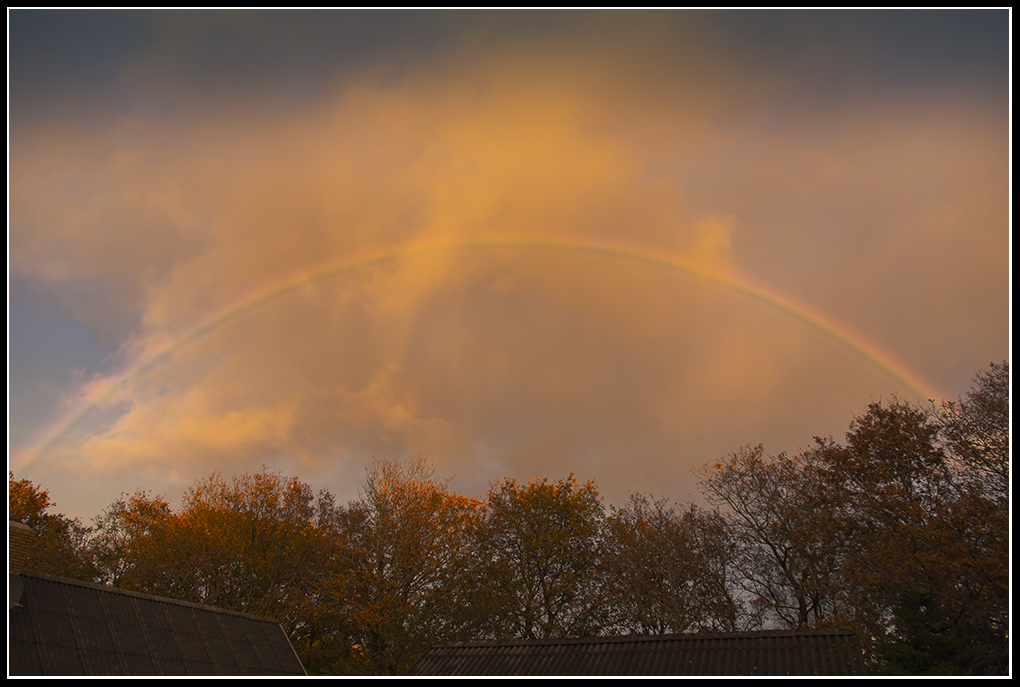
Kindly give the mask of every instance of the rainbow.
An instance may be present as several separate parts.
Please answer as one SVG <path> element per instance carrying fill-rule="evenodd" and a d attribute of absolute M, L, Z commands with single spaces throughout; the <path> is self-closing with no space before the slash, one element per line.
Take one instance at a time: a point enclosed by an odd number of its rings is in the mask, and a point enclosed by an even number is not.
<path fill-rule="evenodd" d="M 134 363 L 91 388 L 86 389 L 82 400 L 42 432 L 43 439 L 21 454 L 26 469 L 62 440 L 79 422 L 129 384 L 133 380 L 199 338 L 247 314 L 308 287 L 341 275 L 379 265 L 433 255 L 511 249 L 566 253 L 624 262 L 678 273 L 777 312 L 820 334 L 876 368 L 921 399 L 945 398 L 937 389 L 876 345 L 832 320 L 787 297 L 744 278 L 705 268 L 675 257 L 666 257 L 626 245 L 606 242 L 559 241 L 551 239 L 503 239 L 472 241 L 437 241 L 378 251 L 372 254 L 318 267 L 263 286 L 256 291 L 223 306 L 181 331 L 149 344 L 133 356 Z"/>

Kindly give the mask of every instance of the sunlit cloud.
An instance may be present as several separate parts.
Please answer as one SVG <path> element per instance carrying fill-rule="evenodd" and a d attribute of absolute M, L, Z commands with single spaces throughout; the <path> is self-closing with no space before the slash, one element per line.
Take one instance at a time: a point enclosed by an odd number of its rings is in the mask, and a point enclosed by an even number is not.
<path fill-rule="evenodd" d="M 693 14 L 687 22 L 593 15 L 577 23 L 556 16 L 556 31 L 523 22 L 510 30 L 482 22 L 444 25 L 445 41 L 418 62 L 398 53 L 316 70 L 318 89 L 285 90 L 278 66 L 262 82 L 242 63 L 221 63 L 209 72 L 180 45 L 185 36 L 199 45 L 222 33 L 241 56 L 259 45 L 301 45 L 301 22 L 274 31 L 265 21 L 195 23 L 195 16 L 157 22 L 153 42 L 116 72 L 127 102 L 73 114 L 53 107 L 11 135 L 10 271 L 115 349 L 66 391 L 61 411 L 37 425 L 33 445 L 12 446 L 13 468 L 63 467 L 87 480 L 100 473 L 185 485 L 215 467 L 226 472 L 277 464 L 349 494 L 370 460 L 426 454 L 466 492 L 479 493 L 493 479 L 573 472 L 598 479 L 617 500 L 630 490 L 666 490 L 679 501 L 695 488 L 687 466 L 761 440 L 791 451 L 815 434 L 838 433 L 865 403 L 890 392 L 923 399 L 952 393 L 989 359 L 1006 356 L 1008 255 L 1006 110 L 960 103 L 952 92 L 871 93 L 866 89 L 811 100 L 812 81 L 761 62 L 715 17 Z"/>

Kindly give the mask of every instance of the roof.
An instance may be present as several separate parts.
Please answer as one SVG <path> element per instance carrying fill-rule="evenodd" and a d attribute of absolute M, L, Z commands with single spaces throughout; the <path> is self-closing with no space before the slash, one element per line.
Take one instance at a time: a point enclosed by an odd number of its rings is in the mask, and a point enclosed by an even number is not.
<path fill-rule="evenodd" d="M 9 608 L 9 675 L 306 675 L 279 621 L 246 614 L 33 572 L 18 574 L 24 590 L 18 604 Z"/>
<path fill-rule="evenodd" d="M 481 676 L 576 676 L 643 675 L 647 676 L 720 675 L 843 675 L 866 674 L 862 651 L 855 635 L 845 631 L 768 631 L 730 634 L 712 633 L 680 635 L 639 636 L 499 642 L 461 642 L 434 646 L 409 674 L 424 676 L 476 675 Z"/>

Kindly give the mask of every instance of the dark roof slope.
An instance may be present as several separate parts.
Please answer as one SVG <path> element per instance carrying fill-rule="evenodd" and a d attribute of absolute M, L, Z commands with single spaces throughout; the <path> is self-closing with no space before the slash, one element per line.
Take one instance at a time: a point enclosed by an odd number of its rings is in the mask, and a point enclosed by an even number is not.
<path fill-rule="evenodd" d="M 463 642 L 434 646 L 412 671 L 412 675 L 448 676 L 463 675 L 492 676 L 584 676 L 643 675 L 647 676 L 744 675 L 850 675 L 866 673 L 862 652 L 854 634 L 842 631 L 811 631 L 791 632 L 769 631 L 751 633 L 642 636 L 500 642 Z"/>
<path fill-rule="evenodd" d="M 306 674 L 279 622 L 261 617 L 32 572 L 20 574 L 24 592 L 17 606 L 9 609 L 9 675 L 302 675 Z"/>

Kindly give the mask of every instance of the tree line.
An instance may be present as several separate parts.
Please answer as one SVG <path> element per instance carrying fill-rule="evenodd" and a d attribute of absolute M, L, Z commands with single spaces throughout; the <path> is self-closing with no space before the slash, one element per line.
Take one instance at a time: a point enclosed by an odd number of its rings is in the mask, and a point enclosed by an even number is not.
<path fill-rule="evenodd" d="M 226 478 L 217 473 L 194 484 L 176 509 L 163 497 L 144 490 L 120 497 L 88 525 L 53 512 L 47 491 L 9 473 L 9 519 L 29 525 L 40 534 L 31 569 L 280 619 L 309 673 L 400 674 L 409 669 L 433 643 L 462 640 L 551 638 L 781 628 L 852 628 L 865 640 L 876 671 L 908 674 L 1005 674 L 1008 670 L 1009 528 L 1009 370 L 1006 362 L 982 370 L 966 398 L 926 408 L 899 401 L 874 403 L 851 423 L 843 443 L 823 437 L 796 455 L 767 455 L 761 446 L 741 448 L 726 458 L 695 468 L 707 507 L 635 493 L 625 505 L 605 508 L 596 483 L 574 478 L 495 482 L 483 499 L 453 494 L 426 459 L 370 464 L 360 498 L 342 506 L 331 494 L 267 469 Z"/>

